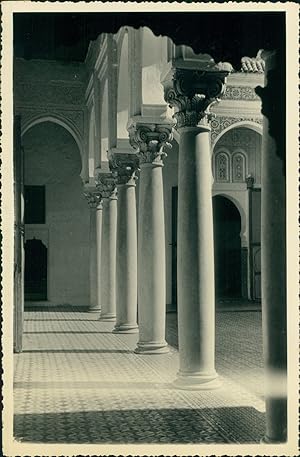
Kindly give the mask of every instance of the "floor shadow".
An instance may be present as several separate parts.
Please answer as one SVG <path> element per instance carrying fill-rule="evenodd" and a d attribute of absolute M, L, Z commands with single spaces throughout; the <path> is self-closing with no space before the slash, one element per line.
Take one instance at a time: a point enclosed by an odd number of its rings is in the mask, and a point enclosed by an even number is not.
<path fill-rule="evenodd" d="M 51 319 L 53 318 L 41 319 L 24 319 L 24 321 L 29 322 L 52 322 L 56 321 L 63 322 L 63 321 L 68 322 L 73 322 L 71 321 L 78 322 L 87 322 L 87 323 L 91 321 L 92 322 L 98 321 L 100 319 L 84 319 L 80 318 L 76 319 L 69 319 L 64 317 L 62 318 L 57 318 Z"/>
<path fill-rule="evenodd" d="M 148 382 L 140 381 L 142 382 L 125 381 L 75 381 L 66 380 L 64 381 L 18 381 L 13 384 L 14 389 L 38 389 L 45 390 L 62 389 L 66 388 L 69 390 L 83 389 L 116 390 L 158 390 L 174 389 L 173 383 L 153 382 Z"/>
<path fill-rule="evenodd" d="M 41 334 L 41 335 L 48 334 L 56 334 L 60 335 L 73 334 L 112 334 L 112 331 L 28 331 L 23 333 L 24 335 L 28 334 L 32 335 L 36 335 Z"/>
<path fill-rule="evenodd" d="M 48 305 L 39 304 L 35 305 L 26 305 L 25 303 L 24 307 L 24 311 L 27 312 L 72 312 L 72 313 L 76 312 L 81 313 L 85 312 L 90 314 L 89 312 L 89 308 L 87 306 L 83 306 L 61 305 L 52 305 L 54 306 Z"/>
<path fill-rule="evenodd" d="M 90 411 L 55 413 L 33 414 L 16 414 L 14 418 L 14 435 L 16 439 L 23 442 L 66 443 L 201 443 L 258 443 L 264 433 L 264 415 L 249 407 L 240 408 L 192 409 L 132 409 L 101 411 Z"/>
<path fill-rule="evenodd" d="M 69 354 L 76 353 L 100 353 L 98 354 L 105 353 L 123 353 L 130 354 L 134 352 L 130 350 L 104 349 L 80 349 L 72 348 L 70 349 L 31 349 L 26 350 L 26 349 L 22 351 L 23 355 L 25 353 L 71 353 Z"/>

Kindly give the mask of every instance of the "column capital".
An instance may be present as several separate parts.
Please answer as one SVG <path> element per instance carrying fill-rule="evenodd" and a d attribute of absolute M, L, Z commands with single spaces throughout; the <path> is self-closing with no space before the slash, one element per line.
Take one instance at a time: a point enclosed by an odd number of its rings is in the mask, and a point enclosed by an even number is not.
<path fill-rule="evenodd" d="M 165 149 L 171 147 L 170 141 L 171 142 L 173 138 L 173 129 L 174 123 L 169 120 L 166 122 L 145 122 L 132 119 L 128 125 L 127 129 L 129 133 L 129 140 L 132 147 L 138 150 L 137 155 L 141 165 L 145 163 L 151 163 L 162 164 L 162 159 L 167 155 Z"/>
<path fill-rule="evenodd" d="M 117 180 L 115 176 L 110 172 L 108 173 L 104 173 L 98 172 L 95 178 L 95 181 L 97 190 L 103 198 L 116 198 L 116 188 Z"/>
<path fill-rule="evenodd" d="M 196 69 L 172 68 L 162 82 L 164 89 L 164 98 L 171 108 L 175 108 L 175 112 L 174 116 L 177 128 L 188 127 L 196 127 L 198 124 L 207 125 L 213 116 L 210 112 L 211 106 L 220 101 L 220 97 L 224 94 L 225 88 L 226 76 L 232 71 L 232 66 L 228 63 L 220 63 L 213 68 L 208 70 Z"/>
<path fill-rule="evenodd" d="M 136 154 L 111 151 L 109 151 L 108 155 L 109 161 L 109 165 L 113 175 L 116 179 L 116 184 L 119 185 L 130 184 L 134 184 L 136 177 L 135 175 L 139 168 L 139 160 Z"/>
<path fill-rule="evenodd" d="M 91 209 L 96 209 L 96 208 L 101 206 L 102 204 L 102 197 L 98 190 L 93 186 L 85 186 L 84 189 L 84 195 L 87 200 L 88 204 Z"/>

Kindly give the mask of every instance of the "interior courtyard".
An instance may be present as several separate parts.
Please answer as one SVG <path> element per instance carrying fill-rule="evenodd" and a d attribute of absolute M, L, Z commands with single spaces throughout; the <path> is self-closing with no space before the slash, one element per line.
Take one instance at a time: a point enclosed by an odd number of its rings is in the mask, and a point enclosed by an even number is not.
<path fill-rule="evenodd" d="M 16 443 L 133 445 L 144 444 L 256 445 L 281 447 L 288 443 L 287 374 L 286 218 L 285 119 L 285 23 L 283 14 L 266 13 L 224 15 L 179 13 L 149 14 L 18 13 L 14 15 L 13 96 L 14 108 L 14 195 L 13 434 Z M 248 40 L 244 32 L 256 24 L 256 32 Z"/>

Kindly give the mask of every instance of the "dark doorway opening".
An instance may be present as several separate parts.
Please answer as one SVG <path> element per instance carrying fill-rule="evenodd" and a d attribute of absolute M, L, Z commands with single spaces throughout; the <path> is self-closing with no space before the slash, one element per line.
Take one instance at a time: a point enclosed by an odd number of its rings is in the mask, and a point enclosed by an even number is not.
<path fill-rule="evenodd" d="M 241 297 L 241 241 L 240 237 L 241 225 L 241 219 L 239 211 L 235 205 L 227 198 L 222 196 L 215 196 L 213 199 L 214 237 L 215 277 L 215 290 L 217 299 L 235 299 Z"/>
<path fill-rule="evenodd" d="M 24 284 L 25 300 L 37 301 L 40 300 L 47 300 L 47 249 L 44 245 L 41 240 L 34 239 L 30 240 L 27 240 L 25 244 L 25 278 Z"/>

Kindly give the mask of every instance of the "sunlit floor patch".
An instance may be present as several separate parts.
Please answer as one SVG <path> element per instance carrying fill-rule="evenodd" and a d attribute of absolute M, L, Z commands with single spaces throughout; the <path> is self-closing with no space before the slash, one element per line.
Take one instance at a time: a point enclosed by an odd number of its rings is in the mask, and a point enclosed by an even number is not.
<path fill-rule="evenodd" d="M 24 352 L 15 355 L 14 392 L 14 433 L 17 440 L 29 442 L 62 443 L 220 443 L 259 442 L 264 433 L 265 422 L 263 392 L 263 375 L 261 337 L 261 316 L 259 312 L 250 311 L 244 312 L 217 313 L 216 324 L 216 366 L 222 382 L 220 389 L 212 391 L 184 391 L 176 389 L 173 384 L 179 365 L 176 314 L 168 314 L 167 319 L 167 338 L 171 350 L 167 354 L 142 356 L 133 353 L 138 338 L 136 334 L 116 335 L 111 333 L 113 323 L 99 321 L 98 317 L 75 308 L 63 309 L 56 308 L 42 311 L 38 309 L 25 312 Z"/>

